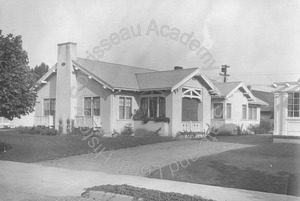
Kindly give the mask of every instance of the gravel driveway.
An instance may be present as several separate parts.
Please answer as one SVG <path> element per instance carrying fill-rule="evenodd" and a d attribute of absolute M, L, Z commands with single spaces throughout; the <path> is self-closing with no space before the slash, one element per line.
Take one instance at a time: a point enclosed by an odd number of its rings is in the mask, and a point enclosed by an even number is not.
<path fill-rule="evenodd" d="M 102 152 L 100 148 L 97 153 L 93 153 L 47 161 L 39 162 L 39 164 L 50 166 L 67 168 L 80 170 L 98 171 L 115 174 L 120 174 L 144 176 L 148 176 L 150 172 L 156 169 L 159 169 L 165 166 L 169 166 L 172 171 L 176 171 L 180 166 L 184 167 L 189 165 L 188 160 L 196 160 L 201 157 L 220 153 L 228 150 L 237 149 L 254 146 L 249 144 L 242 144 L 222 142 L 213 142 L 209 141 L 204 143 L 199 140 L 182 140 L 180 141 L 166 142 L 118 150 Z"/>

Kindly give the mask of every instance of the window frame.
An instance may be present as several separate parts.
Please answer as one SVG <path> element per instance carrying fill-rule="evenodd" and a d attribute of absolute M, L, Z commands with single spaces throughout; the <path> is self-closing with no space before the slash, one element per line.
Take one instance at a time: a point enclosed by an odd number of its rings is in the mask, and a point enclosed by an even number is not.
<path fill-rule="evenodd" d="M 140 96 L 139 101 L 140 105 L 140 109 L 144 109 L 142 107 L 142 99 L 146 99 L 147 111 L 145 111 L 147 115 L 147 117 L 151 118 L 166 117 L 166 98 L 163 92 L 157 91 L 157 93 L 153 93 L 153 91 L 149 92 L 145 92 Z M 156 99 L 156 107 L 155 105 L 156 111 L 152 113 L 156 114 L 155 115 L 151 115 L 150 110 L 151 105 L 150 104 L 150 99 Z M 163 107 L 162 108 L 161 105 L 161 103 L 163 103 Z M 161 108 L 164 110 L 162 111 L 161 112 Z M 160 100 L 164 99 L 163 100 L 163 101 Z M 155 90 L 154 92 L 156 92 Z"/>
<path fill-rule="evenodd" d="M 43 116 L 55 116 L 56 102 L 56 98 L 44 98 L 43 101 Z M 48 104 L 48 109 L 47 107 L 48 114 L 46 114 L 45 101 L 49 101 Z M 52 106 L 53 104 L 54 106 L 54 108 L 52 108 Z M 54 100 L 54 104 L 53 103 Z"/>
<path fill-rule="evenodd" d="M 288 118 L 295 119 L 299 119 L 300 117 L 300 92 L 288 92 L 287 95 L 288 95 L 287 100 L 288 101 L 287 104 L 287 112 L 286 117 Z M 289 103 L 291 99 L 289 97 L 290 94 L 292 94 L 292 102 L 291 104 Z M 295 104 L 295 100 L 298 100 L 298 104 Z M 292 112 L 292 116 L 289 116 L 289 112 Z M 298 112 L 298 116 L 295 116 L 295 112 Z M 295 99 L 295 94 L 298 94 L 298 97 L 296 98 Z M 295 109 L 295 106 L 298 106 L 298 110 Z M 289 106 L 292 106 L 292 110 L 288 109 L 291 107 Z"/>
<path fill-rule="evenodd" d="M 248 108 L 248 119 L 251 120 L 257 120 L 258 119 L 257 116 L 257 112 L 258 108 L 257 110 L 258 107 L 257 106 L 253 106 L 249 105 Z"/>
<path fill-rule="evenodd" d="M 247 112 L 247 108 L 248 110 L 247 104 L 242 104 L 242 120 L 247 120 L 247 115 L 248 117 Z M 244 105 L 245 107 L 245 115 L 244 112 Z"/>
<path fill-rule="evenodd" d="M 84 96 L 83 99 L 83 116 L 98 116 L 98 115 L 94 115 L 95 111 L 94 112 L 95 107 L 94 109 L 94 103 L 95 105 L 94 100 L 95 98 L 99 98 L 99 108 L 96 108 L 100 110 L 99 111 L 99 116 L 101 116 L 101 97 L 99 96 Z M 85 103 L 85 99 L 88 99 L 86 98 L 90 98 L 90 102 L 91 100 L 90 105 L 91 105 L 90 108 L 90 115 L 87 115 L 86 112 Z"/>
<path fill-rule="evenodd" d="M 213 118 L 213 119 L 218 120 L 222 120 L 223 119 L 224 121 L 224 115 L 225 117 L 224 112 L 224 103 L 222 102 L 215 102 L 214 101 L 212 110 Z M 222 116 L 218 118 L 216 118 L 215 113 L 215 105 L 218 104 L 222 105 Z"/>
<path fill-rule="evenodd" d="M 226 119 L 232 119 L 232 103 L 226 103 Z M 227 106 L 230 105 L 230 107 Z M 230 110 L 227 109 L 230 108 Z M 231 115 L 228 115 L 229 114 Z"/>
<path fill-rule="evenodd" d="M 118 96 L 118 120 L 131 120 L 132 118 L 133 113 L 132 112 L 133 106 L 132 108 L 133 102 L 133 98 L 132 96 L 120 95 L 122 96 Z M 124 99 L 123 117 L 120 116 L 120 100 L 123 99 Z M 129 114 L 128 115 L 127 109 L 128 105 L 127 107 L 127 100 L 130 100 Z"/>

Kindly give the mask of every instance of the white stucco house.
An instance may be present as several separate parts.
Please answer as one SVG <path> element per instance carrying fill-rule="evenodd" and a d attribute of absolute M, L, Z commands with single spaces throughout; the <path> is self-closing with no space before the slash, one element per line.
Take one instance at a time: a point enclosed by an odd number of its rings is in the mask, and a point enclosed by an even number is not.
<path fill-rule="evenodd" d="M 267 103 L 261 100 L 254 96 L 242 81 L 238 82 L 214 83 L 221 95 L 212 97 L 212 109 L 211 107 L 212 115 L 212 126 L 226 130 L 235 131 L 237 132 L 237 126 L 243 129 L 247 129 L 251 125 L 258 125 L 260 122 L 260 112 L 261 106 L 268 105 Z"/>
<path fill-rule="evenodd" d="M 110 136 L 114 130 L 119 132 L 126 124 L 131 123 L 134 129 L 139 129 L 154 130 L 161 129 L 161 134 L 167 136 L 175 136 L 178 131 L 186 130 L 191 131 L 204 131 L 206 123 L 211 124 L 211 96 L 219 94 L 218 90 L 212 82 L 197 68 L 184 69 L 179 67 L 166 71 L 160 71 L 117 64 L 109 63 L 77 57 L 77 47 L 76 43 L 69 42 L 67 43 L 58 44 L 58 52 L 57 63 L 37 82 L 37 102 L 35 108 L 35 125 L 53 126 L 58 129 L 59 120 L 63 121 L 64 131 L 66 128 L 66 120 L 69 119 L 73 121 L 75 127 L 85 127 L 100 126 L 105 130 L 105 135 Z M 137 109 L 144 118 L 150 119 L 149 123 L 143 124 L 140 118 L 133 118 L 136 114 Z"/>
<path fill-rule="evenodd" d="M 289 137 L 289 136 L 293 137 L 295 136 L 300 137 L 300 99 L 300 79 L 295 82 L 284 82 L 274 83 L 273 86 L 275 87 L 274 94 L 274 137 L 278 137 L 283 136 Z"/>

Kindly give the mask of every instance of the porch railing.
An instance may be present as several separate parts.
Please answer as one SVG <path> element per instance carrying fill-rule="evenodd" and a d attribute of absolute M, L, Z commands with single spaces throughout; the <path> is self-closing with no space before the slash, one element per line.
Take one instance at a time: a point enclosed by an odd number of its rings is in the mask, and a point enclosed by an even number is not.
<path fill-rule="evenodd" d="M 203 132 L 203 122 L 201 121 L 182 121 L 182 131 L 193 132 Z"/>
<path fill-rule="evenodd" d="M 35 116 L 35 125 L 38 126 L 45 126 L 47 127 L 54 126 L 54 116 L 50 115 L 48 116 Z"/>
<path fill-rule="evenodd" d="M 88 127 L 90 128 L 95 127 L 102 127 L 101 117 L 99 116 L 75 116 L 74 126 L 77 127 Z"/>

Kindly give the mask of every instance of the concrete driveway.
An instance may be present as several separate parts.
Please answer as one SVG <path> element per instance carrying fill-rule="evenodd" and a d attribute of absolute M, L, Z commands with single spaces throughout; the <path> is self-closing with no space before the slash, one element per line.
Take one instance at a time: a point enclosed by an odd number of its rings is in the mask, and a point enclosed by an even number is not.
<path fill-rule="evenodd" d="M 160 143 L 112 151 L 101 151 L 104 147 L 99 147 L 100 152 L 96 153 L 75 156 L 48 161 L 39 162 L 39 164 L 47 166 L 61 167 L 78 170 L 98 171 L 113 174 L 119 174 L 132 175 L 145 176 L 149 175 L 151 171 L 161 168 L 168 165 L 172 171 L 176 171 L 180 165 L 184 167 L 184 166 L 188 165 L 187 160 L 196 160 L 201 157 L 220 153 L 228 150 L 237 149 L 253 146 L 256 146 L 249 144 L 242 144 L 223 142 L 217 142 L 194 140 L 183 140 L 181 141 L 177 141 Z M 160 178 L 164 178 L 162 174 Z"/>

